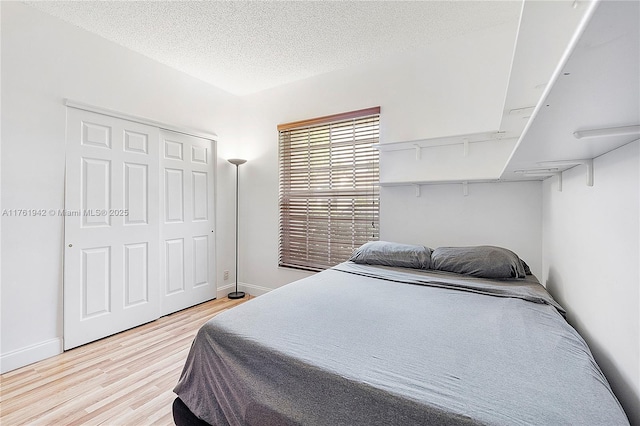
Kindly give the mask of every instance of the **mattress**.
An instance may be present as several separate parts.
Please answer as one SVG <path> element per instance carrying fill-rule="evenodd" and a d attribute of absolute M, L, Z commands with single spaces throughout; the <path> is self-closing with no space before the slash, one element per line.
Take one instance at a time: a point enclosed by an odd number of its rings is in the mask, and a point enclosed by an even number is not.
<path fill-rule="evenodd" d="M 196 417 L 214 425 L 397 425 L 425 424 L 468 425 L 490 424 L 495 425 L 625 425 L 630 423 L 582 337 L 565 321 L 563 310 L 531 274 L 525 279 L 491 280 L 441 272 L 345 263 L 265 294 L 219 315 L 202 326 L 193 343 L 175 393 Z"/>

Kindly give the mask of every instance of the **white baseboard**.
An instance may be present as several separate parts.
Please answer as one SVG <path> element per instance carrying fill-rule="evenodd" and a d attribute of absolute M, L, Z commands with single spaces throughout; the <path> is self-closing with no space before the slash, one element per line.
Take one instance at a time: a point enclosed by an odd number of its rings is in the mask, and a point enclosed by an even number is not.
<path fill-rule="evenodd" d="M 229 293 L 235 290 L 235 283 L 230 283 L 232 284 L 225 284 L 227 285 L 217 287 L 217 299 L 220 299 L 226 297 L 228 293 Z"/>
<path fill-rule="evenodd" d="M 244 283 L 240 283 L 239 286 L 239 290 L 250 294 L 253 296 L 259 296 L 267 293 L 274 289 L 266 287 L 252 284 Z"/>
<path fill-rule="evenodd" d="M 272 290 L 271 288 L 250 284 L 240 282 L 238 285 L 238 290 L 243 291 L 253 296 L 259 296 L 264 294 Z M 218 299 L 226 297 L 229 292 L 235 291 L 235 283 L 231 283 L 217 288 L 217 297 Z"/>
<path fill-rule="evenodd" d="M 0 357 L 0 373 L 5 373 L 16 369 L 45 359 L 63 353 L 63 343 L 61 338 L 55 338 L 3 354 Z"/>

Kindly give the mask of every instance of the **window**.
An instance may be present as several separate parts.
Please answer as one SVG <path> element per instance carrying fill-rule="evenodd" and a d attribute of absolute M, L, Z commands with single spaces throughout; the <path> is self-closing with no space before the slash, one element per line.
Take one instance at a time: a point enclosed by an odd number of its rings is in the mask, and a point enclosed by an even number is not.
<path fill-rule="evenodd" d="M 280 217 L 279 266 L 318 271 L 348 260 L 353 250 L 368 241 L 377 240 L 379 236 L 379 151 L 372 146 L 379 142 L 379 123 L 380 107 L 292 123 L 279 125 L 279 179 L 280 183 L 279 204 Z"/>

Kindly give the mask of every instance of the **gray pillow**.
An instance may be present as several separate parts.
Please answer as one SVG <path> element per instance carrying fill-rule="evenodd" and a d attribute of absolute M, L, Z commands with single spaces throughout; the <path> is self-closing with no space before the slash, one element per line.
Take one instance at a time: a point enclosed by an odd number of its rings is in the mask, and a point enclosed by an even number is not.
<path fill-rule="evenodd" d="M 485 278 L 524 278 L 526 274 L 525 264 L 515 253 L 505 248 L 490 246 L 477 246 L 475 247 L 440 247 L 435 249 L 432 254 L 431 264 L 432 269 Z"/>
<path fill-rule="evenodd" d="M 392 266 L 419 269 L 429 269 L 430 263 L 431 249 L 423 246 L 411 245 L 382 241 L 374 241 L 366 243 L 357 249 L 356 249 L 349 260 L 361 264 Z"/>

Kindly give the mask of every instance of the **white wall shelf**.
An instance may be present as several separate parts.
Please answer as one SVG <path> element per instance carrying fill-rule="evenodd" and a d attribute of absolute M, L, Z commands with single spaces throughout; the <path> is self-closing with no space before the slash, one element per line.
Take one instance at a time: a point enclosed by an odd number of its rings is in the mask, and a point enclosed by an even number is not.
<path fill-rule="evenodd" d="M 537 174 L 540 179 L 557 176 L 558 190 L 562 190 L 562 172 L 576 166 L 585 166 L 586 186 L 594 186 L 593 159 L 636 140 L 640 137 L 640 103 L 637 96 L 640 92 L 639 41 L 637 2 L 596 2 L 591 4 L 586 14 L 535 109 L 500 177 L 509 180 Z"/>
<path fill-rule="evenodd" d="M 473 143 L 498 141 L 508 139 L 517 139 L 519 135 L 512 133 L 500 131 L 488 131 L 484 132 L 438 137 L 417 140 L 392 142 L 376 144 L 373 146 L 381 152 L 385 152 L 411 150 L 416 150 L 416 159 L 420 159 L 420 151 L 424 148 L 432 148 L 444 146 L 459 145 L 463 147 L 462 153 L 465 157 L 469 152 L 469 145 Z"/>
<path fill-rule="evenodd" d="M 456 180 L 433 180 L 411 181 L 394 181 L 380 182 L 380 187 L 397 187 L 401 186 L 422 185 L 432 185 L 455 184 L 459 184 L 464 182 L 471 183 L 492 183 L 501 182 L 501 180 L 493 178 L 489 178 L 485 179 L 464 179 Z"/>
<path fill-rule="evenodd" d="M 465 133 L 414 140 L 405 140 L 376 144 L 381 160 L 380 177 L 382 186 L 423 185 L 448 183 L 541 180 L 548 176 L 526 176 L 518 174 L 503 175 L 505 166 L 513 156 L 514 150 L 533 113 L 538 109 L 543 90 L 556 72 L 558 64 L 566 53 L 566 48 L 571 42 L 585 15 L 589 15 L 590 9 L 577 4 L 571 5 L 552 2 L 525 2 L 518 28 L 508 85 L 500 112 L 502 119 L 497 123 L 485 122 L 466 129 L 484 129 L 473 133 Z M 568 158 L 588 158 L 575 155 Z"/>
<path fill-rule="evenodd" d="M 481 180 L 495 180 L 499 178 L 499 174 L 512 151 L 517 139 L 508 137 L 504 134 L 499 134 L 492 137 L 487 135 L 475 134 L 397 143 L 391 144 L 378 145 L 380 152 L 380 179 L 382 183 L 391 182 L 399 184 L 412 184 L 416 182 L 430 183 L 474 181 Z"/>
<path fill-rule="evenodd" d="M 484 183 L 496 183 L 500 181 L 496 179 L 476 179 L 472 180 L 439 180 L 417 181 L 380 182 L 380 187 L 392 187 L 413 186 L 415 189 L 415 197 L 421 197 L 421 187 L 427 185 L 461 184 L 462 190 L 462 195 L 467 196 L 469 192 L 469 184 Z"/>

